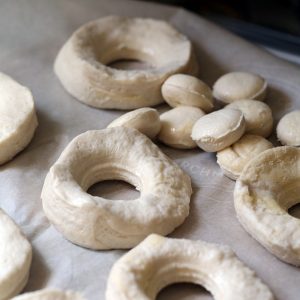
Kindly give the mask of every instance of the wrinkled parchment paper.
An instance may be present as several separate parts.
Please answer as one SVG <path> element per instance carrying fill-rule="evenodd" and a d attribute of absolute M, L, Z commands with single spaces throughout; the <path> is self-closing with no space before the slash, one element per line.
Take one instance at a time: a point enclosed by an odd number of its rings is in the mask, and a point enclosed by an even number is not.
<path fill-rule="evenodd" d="M 104 299 L 107 278 L 111 266 L 125 251 L 92 251 L 76 246 L 65 240 L 49 223 L 42 212 L 40 194 L 44 179 L 48 170 L 71 139 L 86 130 L 103 128 L 123 112 L 93 109 L 80 103 L 67 94 L 54 74 L 52 68 L 54 59 L 59 49 L 74 30 L 86 22 L 109 14 L 157 18 L 169 21 L 194 42 L 200 66 L 200 77 L 211 85 L 223 73 L 234 70 L 245 70 L 259 73 L 269 81 L 270 87 L 267 102 L 272 108 L 276 122 L 285 113 L 300 106 L 300 69 L 275 57 L 203 19 L 180 9 L 160 6 L 149 3 L 108 0 L 0 0 L 0 69 L 31 89 L 35 99 L 39 122 L 39 126 L 35 136 L 29 147 L 13 160 L 0 168 L 0 205 L 21 227 L 33 245 L 34 255 L 30 279 L 25 291 L 31 291 L 47 287 L 53 287 L 81 291 L 89 300 Z M 198 150 L 182 151 L 161 146 L 162 150 L 179 164 L 193 178 L 193 192 L 190 215 L 184 224 L 174 231 L 170 236 L 182 238 L 197 239 L 230 245 L 241 259 L 254 270 L 272 290 L 278 300 L 300 300 L 300 274 L 299 269 L 278 260 L 268 252 L 245 232 L 236 219 L 233 204 L 233 194 L 234 182 L 223 176 L 216 162 L 215 155 Z M 159 299 L 211 299 L 210 295 L 199 288 L 183 285 L 177 285 L 162 292 Z M 111 197 L 117 193 L 119 197 L 132 197 L 138 195 L 121 184 L 108 184 L 102 183 L 100 187 L 101 195 Z M 161 111 L 167 108 L 163 105 Z"/>

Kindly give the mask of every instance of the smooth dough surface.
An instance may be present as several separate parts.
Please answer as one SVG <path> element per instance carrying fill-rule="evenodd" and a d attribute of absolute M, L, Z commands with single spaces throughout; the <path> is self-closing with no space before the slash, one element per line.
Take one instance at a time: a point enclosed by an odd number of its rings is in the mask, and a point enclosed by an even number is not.
<path fill-rule="evenodd" d="M 273 147 L 272 143 L 260 136 L 247 134 L 240 139 L 229 147 L 222 150 L 217 153 L 217 162 L 223 171 L 226 176 L 234 180 L 236 180 L 240 175 L 243 169 L 248 162 L 262 152 Z"/>
<path fill-rule="evenodd" d="M 106 300 L 130 300 L 134 299 L 145 300 L 155 300 L 159 291 L 170 284 L 186 282 L 198 284 L 203 286 L 212 293 L 215 300 L 274 300 L 272 294 L 266 285 L 264 285 L 254 272 L 247 267 L 236 257 L 234 253 L 229 247 L 207 243 L 203 241 L 194 241 L 182 239 L 177 239 L 165 238 L 156 234 L 152 234 L 136 247 L 127 253 L 116 262 L 111 271 L 108 279 L 106 295 Z"/>
<path fill-rule="evenodd" d="M 205 115 L 205 114 L 202 110 L 196 107 L 188 106 L 178 106 L 160 115 L 161 125 L 161 129 L 159 134 L 158 139 L 165 144 L 175 148 L 184 149 L 191 149 L 197 147 L 197 144 L 193 141 L 191 137 L 192 129 L 197 120 Z"/>
<path fill-rule="evenodd" d="M 264 137 L 268 137 L 271 133 L 273 128 L 273 120 L 272 111 L 269 106 L 265 103 L 257 100 L 243 99 L 245 100 L 239 100 L 232 103 L 226 106 L 225 108 L 238 109 L 243 113 L 245 119 L 246 127 L 245 132 L 250 134 L 259 135 Z"/>
<path fill-rule="evenodd" d="M 279 140 L 283 145 L 294 146 L 300 146 L 300 110 L 296 110 L 289 113 L 282 117 L 277 126 L 277 136 Z"/>
<path fill-rule="evenodd" d="M 180 105 L 189 106 L 193 106 L 198 107 L 206 112 L 211 112 L 214 106 L 212 92 L 208 85 L 201 80 L 196 77 L 190 75 L 180 74 L 176 74 L 171 76 L 163 83 L 162 88 L 162 94 L 165 100 L 171 107 L 175 107 Z"/>
<path fill-rule="evenodd" d="M 0 300 L 6 300 L 18 294 L 25 286 L 28 280 L 32 257 L 32 249 L 30 244 L 14 221 L 0 209 Z"/>
<path fill-rule="evenodd" d="M 123 127 L 117 127 L 102 130 L 88 131 L 74 138 L 65 149 L 55 164 L 51 168 L 45 180 L 42 192 L 43 208 L 47 217 L 64 236 L 75 244 L 94 249 L 108 249 L 131 248 L 137 244 L 151 233 L 168 234 L 183 222 L 189 213 L 190 198 L 192 191 L 190 177 L 183 172 L 177 165 L 161 152 L 159 148 L 148 138 L 135 129 Z M 113 179 L 126 181 L 136 187 L 140 192 L 140 197 L 133 200 L 111 200 L 91 195 L 86 192 L 96 182 Z"/>
<path fill-rule="evenodd" d="M 133 18 L 117 16 L 107 16 L 86 24 L 75 31 L 60 51 L 56 59 L 54 68 L 57 75 L 66 90 L 77 99 L 91 106 L 107 109 L 132 109 L 149 106 L 153 106 L 163 102 L 161 91 L 161 85 L 169 76 L 178 73 L 184 73 L 194 75 L 198 73 L 198 66 L 190 41 L 176 30 L 169 24 L 163 21 L 151 19 Z M 139 60 L 147 63 L 152 67 L 144 70 L 120 70 L 107 66 L 111 63 L 122 59 L 133 60 Z"/>
<path fill-rule="evenodd" d="M 288 214 L 288 209 L 299 202 L 300 186 L 300 148 L 284 146 L 266 150 L 248 163 L 236 183 L 234 194 L 234 203 L 238 219 L 246 231 L 268 250 L 280 259 L 291 264 L 298 266 L 300 265 L 300 220 Z"/>
<path fill-rule="evenodd" d="M 228 103 L 243 99 L 254 99 L 262 101 L 266 95 L 267 84 L 266 80 L 259 75 L 247 72 L 232 72 L 224 75 L 219 78 L 215 83 L 213 87 L 213 96 L 217 99 L 223 102 Z"/>
<path fill-rule="evenodd" d="M 199 147 L 205 151 L 210 152 L 216 152 L 221 150 L 229 146 L 235 142 L 244 134 L 245 130 L 245 121 L 242 112 L 238 110 L 234 109 L 223 109 L 213 112 L 202 117 L 196 122 L 192 130 L 192 139 L 196 142 Z"/>
<path fill-rule="evenodd" d="M 26 147 L 31 140 L 38 124 L 33 100 L 31 92 L 26 87 L 22 86 L 7 75 L 0 73 L 0 165 L 10 160 L 18 153 Z"/>
<path fill-rule="evenodd" d="M 110 123 L 106 128 L 110 128 L 120 126 L 128 127 L 136 129 L 147 136 L 152 139 L 156 137 L 159 132 L 161 128 L 161 124 L 159 115 L 156 109 L 146 107 L 144 108 L 140 108 L 124 114 Z"/>
<path fill-rule="evenodd" d="M 68 291 L 62 291 L 55 289 L 45 289 L 39 291 L 23 294 L 19 296 L 13 298 L 10 300 L 84 300 L 84 299 L 79 293 Z"/>

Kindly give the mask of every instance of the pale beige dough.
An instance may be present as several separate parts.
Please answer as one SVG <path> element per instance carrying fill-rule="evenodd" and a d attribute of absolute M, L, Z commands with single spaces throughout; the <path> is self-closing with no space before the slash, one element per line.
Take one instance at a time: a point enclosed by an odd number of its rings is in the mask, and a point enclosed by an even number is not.
<path fill-rule="evenodd" d="M 266 96 L 267 84 L 266 80 L 259 75 L 247 72 L 232 72 L 224 75 L 219 78 L 215 83 L 213 87 L 213 96 L 217 99 L 225 103 L 230 103 L 238 100 L 245 99 L 249 99 L 264 100 L 265 96 Z"/>
<path fill-rule="evenodd" d="M 294 146 L 300 146 L 300 110 L 296 110 L 289 113 L 282 117 L 277 126 L 277 136 L 279 140 L 283 145 Z"/>
<path fill-rule="evenodd" d="M 0 209 L 0 300 L 6 300 L 16 295 L 23 290 L 28 280 L 32 257 L 32 247 L 19 228 L 9 216 Z"/>
<path fill-rule="evenodd" d="M 12 300 L 84 300 L 84 298 L 78 293 L 73 292 L 69 291 L 62 291 L 55 289 L 43 289 L 45 290 L 40 290 L 35 292 L 27 293 L 18 296 L 11 299 Z"/>
<path fill-rule="evenodd" d="M 106 300 L 130 300 L 134 299 L 143 300 L 155 300 L 160 290 L 169 285 L 175 283 L 187 282 L 201 285 L 211 292 L 215 300 L 274 300 L 272 293 L 264 283 L 256 276 L 254 272 L 247 267 L 240 261 L 229 247 L 204 242 L 199 240 L 195 241 L 180 239 L 165 238 L 155 234 L 149 236 L 136 247 L 127 253 L 115 263 L 109 275 L 106 293 Z"/>
<path fill-rule="evenodd" d="M 268 137 L 272 133 L 273 125 L 273 120 L 272 111 L 269 106 L 265 103 L 260 101 L 254 100 L 245 99 L 243 100 L 238 100 L 226 106 L 225 108 L 238 109 L 243 113 L 245 119 L 246 125 L 246 133 L 263 136 L 264 137 Z"/>
<path fill-rule="evenodd" d="M 147 136 L 152 139 L 156 137 L 160 130 L 161 126 L 160 117 L 156 109 L 145 107 L 146 108 L 141 108 L 124 114 L 110 123 L 106 128 L 110 128 L 120 126 L 134 128 L 138 130 Z"/>
<path fill-rule="evenodd" d="M 229 147 L 222 150 L 217 153 L 217 162 L 223 171 L 226 176 L 234 180 L 236 180 L 240 175 L 243 169 L 248 162 L 262 152 L 273 147 L 272 143 L 260 136 L 246 134 L 240 139 Z"/>
<path fill-rule="evenodd" d="M 234 143 L 244 134 L 245 130 L 245 121 L 242 112 L 238 110 L 234 109 L 223 109 L 213 112 L 202 117 L 197 121 L 193 127 L 191 138 L 196 142 L 199 147 L 205 151 L 210 152 L 216 152 L 221 150 L 229 146 Z"/>
<path fill-rule="evenodd" d="M 191 43 L 187 38 L 176 30 L 169 24 L 163 21 L 151 19 L 133 18 L 117 16 L 107 16 L 86 24 L 75 31 L 59 52 L 54 65 L 55 72 L 65 89 L 78 100 L 95 107 L 106 109 L 133 109 L 148 106 L 153 106 L 163 102 L 161 91 L 161 86 L 168 77 L 176 73 L 185 73 L 193 75 L 197 74 L 198 67 Z M 111 63 L 122 59 L 140 60 L 148 63 L 152 67 L 145 70 L 120 70 L 107 66 Z"/>
<path fill-rule="evenodd" d="M 201 80 L 196 77 L 190 75 L 180 74 L 176 74 L 171 76 L 163 83 L 162 88 L 162 94 L 165 100 L 171 107 L 175 107 L 180 105 L 189 106 L 193 106 L 198 107 L 206 112 L 211 112 L 214 106 L 212 92 L 208 85 Z"/>
<path fill-rule="evenodd" d="M 7 75 L 0 73 L 0 165 L 10 160 L 27 146 L 31 140 L 38 124 L 32 95 L 28 88 L 22 86 Z"/>
<path fill-rule="evenodd" d="M 158 136 L 158 139 L 165 144 L 175 148 L 184 149 L 191 149 L 197 147 L 197 144 L 192 140 L 191 135 L 192 129 L 196 121 L 200 118 L 206 114 L 200 109 L 196 107 L 188 106 L 179 106 L 164 113 L 160 115 L 161 125 L 161 130 Z"/>
<path fill-rule="evenodd" d="M 300 266 L 300 220 L 290 215 L 287 211 L 291 207 L 299 202 L 300 186 L 300 148 L 284 146 L 271 149 L 265 151 L 249 162 L 244 169 L 236 183 L 234 194 L 234 203 L 238 219 L 246 231 L 269 251 L 282 260 L 288 263 Z"/>
<path fill-rule="evenodd" d="M 190 177 L 181 170 L 178 165 L 165 156 L 151 140 L 135 129 L 123 127 L 116 127 L 102 130 L 88 131 L 78 136 L 72 140 L 52 167 L 46 177 L 41 196 L 45 214 L 54 226 L 68 239 L 74 243 L 91 249 L 113 249 L 130 248 L 136 245 L 148 235 L 153 232 L 167 235 L 183 222 L 189 213 L 190 198 L 192 191 Z M 125 181 L 136 187 L 140 192 L 140 197 L 133 200 L 111 200 L 91 195 L 86 192 L 88 188 L 97 182 L 112 179 Z"/>

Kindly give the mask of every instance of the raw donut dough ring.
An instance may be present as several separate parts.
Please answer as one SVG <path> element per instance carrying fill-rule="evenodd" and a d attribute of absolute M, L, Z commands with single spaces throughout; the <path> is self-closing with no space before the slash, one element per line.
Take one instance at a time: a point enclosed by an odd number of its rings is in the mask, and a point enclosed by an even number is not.
<path fill-rule="evenodd" d="M 300 181 L 300 149 L 292 147 L 283 146 L 267 150 L 249 162 L 249 164 L 245 167 L 236 184 L 234 194 L 234 203 L 238 219 L 246 231 L 272 253 L 280 259 L 291 264 L 298 266 L 300 265 L 300 220 L 288 214 L 287 210 L 294 205 L 299 203 Z"/>
<path fill-rule="evenodd" d="M 74 33 L 62 48 L 56 59 L 54 68 L 57 75 L 66 90 L 77 99 L 91 106 L 106 109 L 133 109 L 148 106 L 153 106 L 163 102 L 161 91 L 161 85 L 168 77 L 176 73 L 185 73 L 193 75 L 197 75 L 198 67 L 191 42 L 166 22 L 152 19 L 133 18 L 113 16 L 108 16 L 83 25 Z M 109 67 L 108 64 L 121 59 L 141 60 L 149 63 L 153 67 L 146 70 L 120 70 Z"/>
<path fill-rule="evenodd" d="M 0 72 L 0 165 L 10 160 L 27 146 L 31 140 L 38 124 L 32 95 L 28 88 L 21 85 L 8 76 Z"/>
<path fill-rule="evenodd" d="M 55 289 L 43 289 L 45 290 L 41 290 L 34 292 L 23 294 L 19 296 L 13 298 L 10 300 L 84 300 L 82 296 L 78 293 L 70 291 L 62 291 Z"/>
<path fill-rule="evenodd" d="M 43 205 L 46 216 L 64 236 L 75 244 L 94 249 L 117 249 L 133 247 L 151 233 L 168 234 L 183 222 L 189 213 L 190 196 L 192 191 L 190 177 L 183 172 L 178 166 L 162 153 L 156 145 L 144 135 L 135 129 L 123 127 L 116 127 L 102 130 L 89 131 L 78 136 L 70 142 L 57 161 L 51 168 L 46 178 L 42 192 Z M 108 200 L 101 197 L 92 196 L 86 192 L 88 188 L 97 182 L 111 179 L 125 180 L 135 186 L 141 193 L 140 198 L 133 200 Z"/>
<path fill-rule="evenodd" d="M 32 249 L 30 244 L 24 236 L 16 224 L 0 209 L 0 284 L 0 300 L 6 300 L 18 294 L 25 286 L 28 280 L 32 257 Z"/>
<path fill-rule="evenodd" d="M 145 300 L 154 300 L 159 292 L 165 287 L 174 283 L 189 282 L 201 285 L 211 292 L 215 300 L 230 300 L 234 299 L 245 300 L 272 300 L 274 299 L 270 291 L 253 272 L 240 261 L 229 247 L 212 244 L 201 241 L 195 241 L 180 239 L 175 239 L 165 238 L 156 234 L 152 234 L 136 247 L 127 253 L 115 263 L 109 275 L 106 293 L 106 300 L 130 300 L 134 299 Z"/>

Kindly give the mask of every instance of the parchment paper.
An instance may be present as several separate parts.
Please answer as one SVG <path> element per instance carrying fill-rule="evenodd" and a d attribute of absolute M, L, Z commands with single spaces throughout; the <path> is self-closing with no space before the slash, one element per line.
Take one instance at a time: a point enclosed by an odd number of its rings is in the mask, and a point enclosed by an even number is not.
<path fill-rule="evenodd" d="M 110 14 L 160 18 L 168 21 L 194 41 L 201 70 L 200 77 L 211 85 L 223 73 L 234 70 L 245 70 L 259 73 L 267 79 L 270 85 L 267 102 L 272 108 L 276 122 L 285 113 L 300 106 L 300 69 L 277 58 L 199 17 L 180 9 L 160 6 L 148 3 L 110 0 L 65 0 L 0 0 L 0 70 L 11 76 L 21 83 L 31 88 L 35 99 L 39 121 L 39 126 L 35 136 L 29 147 L 13 160 L 0 168 L 0 205 L 21 227 L 34 246 L 34 255 L 30 279 L 25 291 L 31 291 L 47 287 L 54 287 L 81 291 L 89 300 L 104 299 L 107 276 L 113 264 L 125 251 L 92 251 L 76 246 L 65 240 L 49 223 L 42 212 L 40 194 L 46 173 L 64 148 L 73 137 L 87 130 L 105 128 L 107 124 L 124 112 L 93 109 L 80 103 L 67 94 L 53 73 L 52 67 L 55 56 L 62 45 L 75 29 L 86 22 Z M 299 269 L 278 260 L 245 232 L 236 219 L 233 204 L 233 194 L 234 182 L 223 176 L 216 162 L 215 155 L 202 152 L 198 149 L 190 151 L 181 151 L 162 146 L 161 149 L 172 158 L 193 178 L 193 192 L 190 215 L 184 224 L 172 233 L 172 237 L 198 239 L 230 245 L 246 264 L 257 272 L 258 276 L 272 289 L 278 300 L 300 300 L 300 276 Z M 159 299 L 209 299 L 210 295 L 195 287 L 182 285 L 177 285 L 162 293 Z M 116 185 L 103 183 L 101 187 L 103 196 L 117 192 L 124 197 L 137 196 L 121 184 Z M 167 109 L 162 105 L 161 110 Z"/>

